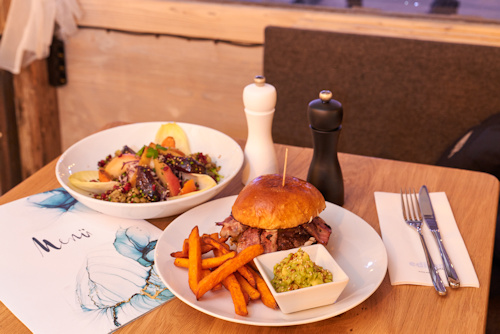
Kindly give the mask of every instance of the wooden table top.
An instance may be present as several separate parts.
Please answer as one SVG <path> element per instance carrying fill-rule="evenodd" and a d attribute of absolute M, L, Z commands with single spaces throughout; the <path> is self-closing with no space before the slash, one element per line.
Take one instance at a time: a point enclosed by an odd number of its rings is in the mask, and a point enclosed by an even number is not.
<path fill-rule="evenodd" d="M 324 332 L 391 333 L 395 332 L 422 333 L 484 333 L 485 329 L 492 262 L 497 208 L 500 187 L 497 178 L 483 173 L 345 154 L 340 153 L 339 157 L 344 178 L 345 196 L 344 208 L 361 217 L 381 235 L 374 197 L 374 191 L 399 192 L 400 187 L 419 187 L 425 183 L 432 192 L 445 191 L 479 279 L 480 288 L 462 288 L 450 291 L 446 297 L 439 297 L 433 287 L 413 286 L 409 285 L 391 286 L 388 275 L 384 279 L 380 287 L 365 302 L 342 314 L 320 322 L 288 327 L 263 327 L 238 324 L 218 319 L 198 311 L 175 298 L 129 324 L 120 328 L 116 333 L 236 333 L 320 333 Z M 27 196 L 59 187 L 54 173 L 56 161 L 52 161 L 36 173 L 1 197 L 0 204 L 4 204 Z M 284 162 L 285 148 L 289 147 L 287 173 L 305 180 L 313 149 L 276 145 L 279 161 Z M 31 332 L 0 302 L 0 332 L 11 333 L 27 333 Z M 217 198 L 237 194 L 242 188 L 241 177 L 237 176 L 232 182 Z M 175 217 L 149 221 L 163 230 Z"/>

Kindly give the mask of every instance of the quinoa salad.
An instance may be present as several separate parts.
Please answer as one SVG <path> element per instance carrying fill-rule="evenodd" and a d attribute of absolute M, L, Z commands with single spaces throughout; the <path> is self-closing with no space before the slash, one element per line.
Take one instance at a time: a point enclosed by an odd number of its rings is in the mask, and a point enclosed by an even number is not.
<path fill-rule="evenodd" d="M 97 162 L 97 171 L 84 171 L 73 174 L 70 178 L 70 182 L 75 186 L 89 192 L 93 198 L 106 201 L 125 203 L 140 203 L 159 202 L 191 195 L 195 193 L 215 186 L 222 180 L 219 171 L 221 167 L 207 154 L 200 152 L 190 153 L 186 137 L 182 129 L 175 122 L 162 125 L 158 132 L 155 141 L 143 146 L 137 152 L 127 145 Z"/>

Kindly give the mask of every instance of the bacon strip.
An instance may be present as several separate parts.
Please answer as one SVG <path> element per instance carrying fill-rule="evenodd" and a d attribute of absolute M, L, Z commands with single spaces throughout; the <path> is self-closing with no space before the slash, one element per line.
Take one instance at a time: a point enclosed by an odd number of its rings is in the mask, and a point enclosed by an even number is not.
<path fill-rule="evenodd" d="M 233 237 L 233 242 L 237 242 L 237 251 L 239 252 L 251 245 L 260 244 L 263 246 L 265 253 L 294 248 L 302 246 L 312 238 L 313 242 L 317 242 L 326 245 L 330 237 L 332 231 L 330 226 L 320 217 L 316 217 L 309 223 L 305 223 L 294 228 L 273 230 L 265 230 L 256 228 L 252 228 L 240 223 L 230 215 L 224 221 L 215 223 L 221 227 L 220 236 L 226 238 Z"/>
<path fill-rule="evenodd" d="M 332 231 L 330 226 L 321 218 L 318 216 L 313 219 L 310 223 L 306 223 L 302 225 L 308 232 L 312 236 L 321 244 L 326 245 L 330 237 Z"/>
<path fill-rule="evenodd" d="M 220 232 L 220 236 L 224 238 L 231 237 L 236 238 L 241 234 L 247 229 L 247 226 L 242 224 L 236 220 L 230 214 L 225 220 L 221 222 L 217 222 L 216 225 L 221 226 L 222 226 L 222 228 Z"/>

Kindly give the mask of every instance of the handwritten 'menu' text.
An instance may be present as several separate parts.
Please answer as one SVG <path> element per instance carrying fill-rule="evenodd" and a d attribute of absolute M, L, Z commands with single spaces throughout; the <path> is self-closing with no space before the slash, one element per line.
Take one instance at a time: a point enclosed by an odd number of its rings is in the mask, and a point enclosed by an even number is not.
<path fill-rule="evenodd" d="M 76 242 L 84 238 L 90 238 L 92 234 L 84 229 L 79 229 L 77 233 L 73 233 L 69 236 L 65 237 L 60 237 L 57 241 L 53 241 L 45 239 L 39 240 L 35 237 L 32 238 L 35 247 L 37 248 L 43 258 L 45 253 L 49 253 L 52 250 L 57 251 L 63 249 L 64 245 L 66 245 L 72 242 Z"/>

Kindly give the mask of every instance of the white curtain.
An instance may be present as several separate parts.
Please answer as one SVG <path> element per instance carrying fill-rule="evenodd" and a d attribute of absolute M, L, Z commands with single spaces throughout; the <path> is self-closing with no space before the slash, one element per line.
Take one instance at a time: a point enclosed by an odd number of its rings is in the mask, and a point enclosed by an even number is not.
<path fill-rule="evenodd" d="M 76 20 L 81 18 L 82 14 L 80 7 L 76 0 L 13 0 L 10 6 L 5 28 L 3 32 L 0 44 L 0 67 L 15 74 L 19 74 L 21 68 L 26 66 L 36 59 L 41 59 L 47 57 L 54 33 L 55 32 L 63 41 L 76 32 L 77 28 Z"/>

